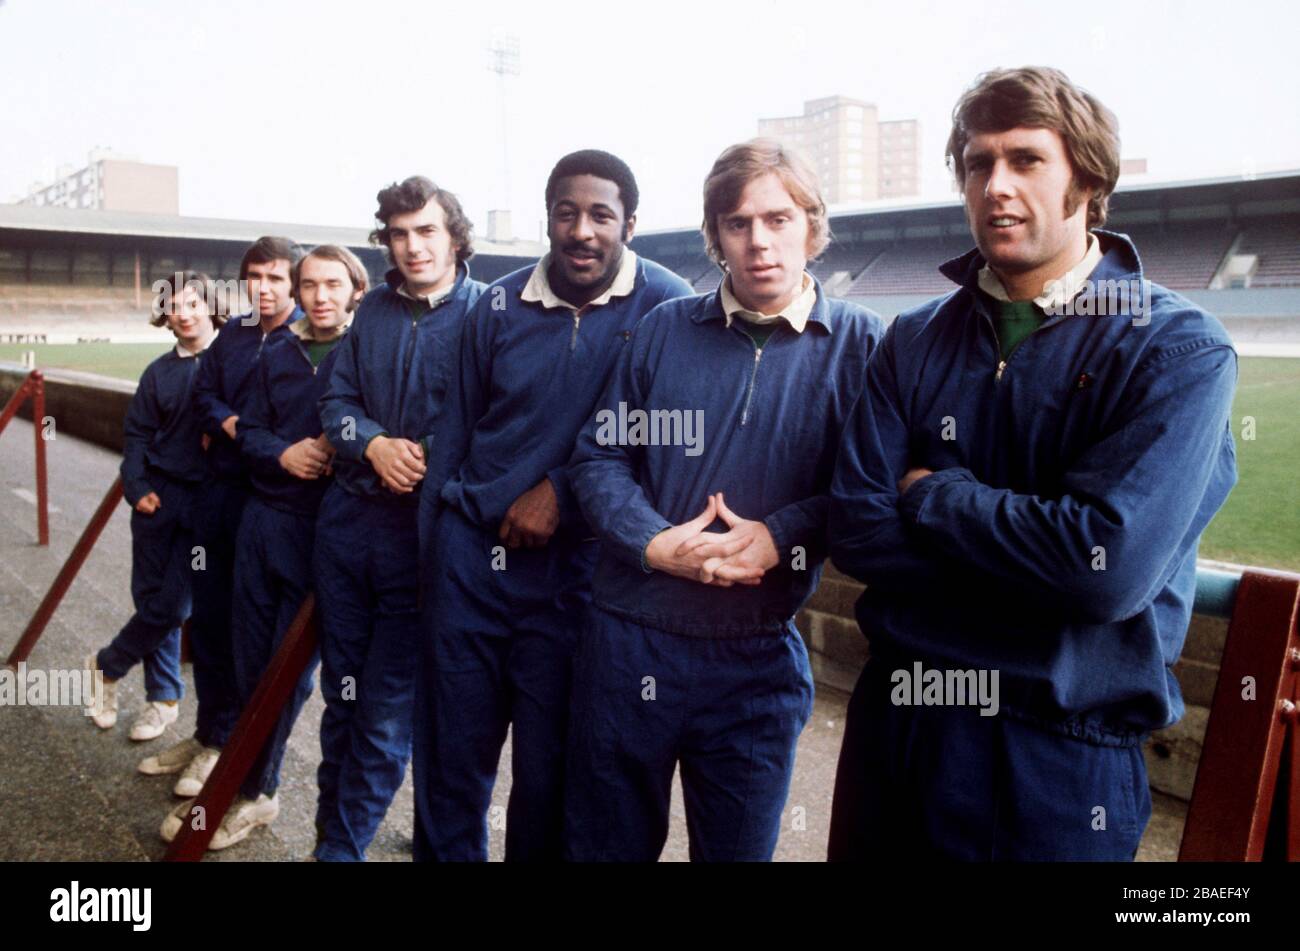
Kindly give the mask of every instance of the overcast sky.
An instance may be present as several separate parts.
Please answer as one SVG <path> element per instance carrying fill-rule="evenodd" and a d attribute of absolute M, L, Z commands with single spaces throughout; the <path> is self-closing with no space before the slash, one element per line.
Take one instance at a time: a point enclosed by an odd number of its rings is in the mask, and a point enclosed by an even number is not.
<path fill-rule="evenodd" d="M 627 159 L 641 183 L 643 230 L 698 224 L 702 177 L 723 146 L 755 135 L 758 117 L 799 114 L 804 100 L 840 93 L 877 103 L 881 119 L 919 118 L 922 127 L 924 198 L 951 196 L 942 154 L 952 103 L 980 70 L 1036 63 L 1060 67 L 1118 113 L 1125 157 L 1146 157 L 1153 181 L 1300 167 L 1300 59 L 1294 48 L 1300 14 L 1287 2 L 1147 0 L 1060 5 L 1037 2 L 822 2 L 815 0 L 559 3 L 236 0 L 216 3 L 8 0 L 0 6 L 0 200 L 13 200 L 64 163 L 80 167 L 95 145 L 180 169 L 180 212 L 189 215 L 369 227 L 379 186 L 419 171 L 458 193 L 482 234 L 488 209 L 507 203 L 499 80 L 486 69 L 492 31 L 514 33 L 521 45 L 521 76 L 506 80 L 510 205 L 519 237 L 537 238 L 545 178 L 556 158 L 573 148 L 602 147 Z"/>

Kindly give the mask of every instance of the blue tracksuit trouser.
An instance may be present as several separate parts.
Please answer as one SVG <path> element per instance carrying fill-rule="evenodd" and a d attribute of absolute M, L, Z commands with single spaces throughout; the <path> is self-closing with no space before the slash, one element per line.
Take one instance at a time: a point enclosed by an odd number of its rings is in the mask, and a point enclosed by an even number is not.
<path fill-rule="evenodd" d="M 426 580 L 422 672 L 418 688 L 414 753 L 416 809 L 415 854 L 416 861 L 484 861 L 487 856 L 487 821 L 501 750 L 509 728 L 512 732 L 512 783 L 506 815 L 506 860 L 511 861 L 558 861 L 562 856 L 563 766 L 573 651 L 590 598 L 590 581 L 598 543 L 555 537 L 543 548 L 506 549 L 495 533 L 476 527 L 454 508 L 443 507 L 434 529 L 431 563 L 423 566 Z"/>
<path fill-rule="evenodd" d="M 575 861 L 656 861 L 668 835 L 670 797 L 674 768 L 680 765 L 691 861 L 769 861 L 774 853 L 794 766 L 798 738 L 812 711 L 814 690 L 806 647 L 792 621 L 781 633 L 734 638 L 700 638 L 669 633 L 629 621 L 597 608 L 592 610 L 575 662 L 565 797 L 566 858 Z"/>
<path fill-rule="evenodd" d="M 246 709 L 310 588 L 315 516 L 280 510 L 253 496 L 246 505 L 239 530 L 235 565 L 231 622 L 234 667 L 240 710 Z M 300 678 L 243 783 L 241 794 L 250 799 L 275 794 L 287 743 L 302 707 L 314 690 L 315 654 Z"/>
<path fill-rule="evenodd" d="M 192 565 L 193 610 L 191 615 L 190 636 L 193 672 L 198 703 L 195 738 L 205 746 L 222 748 L 228 740 L 240 713 L 230 633 L 233 577 L 238 527 L 249 494 L 245 487 L 212 477 L 198 489 L 195 510 L 195 544 L 202 549 L 200 565 Z"/>
<path fill-rule="evenodd" d="M 1152 810 L 1141 746 L 1102 745 L 1053 732 L 1002 711 L 992 716 L 981 716 L 977 706 L 906 706 L 893 703 L 893 670 L 911 670 L 911 662 L 895 662 L 877 654 L 863 671 L 850 702 L 835 784 L 829 847 L 831 861 L 877 861 L 894 865 L 900 859 L 975 861 L 1132 861 Z"/>
<path fill-rule="evenodd" d="M 317 522 L 314 573 L 320 617 L 321 684 L 325 705 L 320 731 L 322 759 L 318 772 L 317 859 L 325 861 L 361 861 L 403 779 L 410 756 L 414 685 L 418 663 L 418 545 L 416 509 L 393 499 L 354 496 L 334 483 L 325 495 Z"/>
<path fill-rule="evenodd" d="M 133 510 L 131 517 L 132 547 L 131 591 L 135 612 L 109 645 L 97 653 L 97 664 L 108 680 L 119 680 L 137 663 L 143 663 L 147 701 L 176 701 L 185 694 L 180 669 L 180 626 L 190 611 L 190 567 L 195 486 L 159 476 L 155 490 L 162 504 L 151 516 Z"/>

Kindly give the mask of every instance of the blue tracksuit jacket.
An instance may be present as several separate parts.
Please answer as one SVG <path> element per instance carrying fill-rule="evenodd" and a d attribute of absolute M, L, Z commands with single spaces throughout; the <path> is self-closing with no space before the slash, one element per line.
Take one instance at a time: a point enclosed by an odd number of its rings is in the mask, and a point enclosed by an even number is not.
<path fill-rule="evenodd" d="M 482 294 L 485 285 L 470 278 L 467 266 L 459 265 L 453 290 L 430 311 L 425 304 L 397 294 L 403 280 L 397 268 L 387 272 L 386 283 L 369 292 L 361 302 L 349 332 L 340 345 L 328 387 L 318 406 L 325 435 L 336 448 L 335 477 L 341 487 L 356 496 L 376 496 L 415 505 L 424 482 L 408 499 L 385 490 L 363 453 L 376 435 L 407 439 L 427 445 L 444 404 L 449 383 L 453 378 L 465 316 Z"/>
<path fill-rule="evenodd" d="M 205 476 L 199 420 L 193 409 L 192 390 L 201 365 L 209 359 L 205 354 L 183 358 L 172 348 L 151 362 L 143 373 L 129 407 L 125 422 L 123 459 L 120 467 L 125 499 L 132 507 L 144 496 L 157 489 L 146 476 L 150 469 L 157 470 L 178 481 L 199 483 Z"/>
<path fill-rule="evenodd" d="M 866 388 L 846 430 L 832 493 L 829 540 L 835 565 L 869 585 L 857 606 L 858 620 L 877 651 L 896 651 L 952 669 L 999 669 L 1002 711 L 1093 742 L 1125 745 L 1180 718 L 1184 703 L 1171 668 L 1180 654 L 1192 608 L 1197 540 L 1235 482 L 1235 455 L 1228 418 L 1236 377 L 1236 354 L 1220 322 L 1187 300 L 1153 283 L 1147 312 L 1130 316 L 1143 275 L 1137 252 L 1127 236 L 1097 231 L 1105 255 L 1076 304 L 1076 315 L 1051 317 L 1002 363 L 993 323 L 995 303 L 976 287 L 983 258 L 974 250 L 940 269 L 961 287 L 896 319 L 869 364 Z M 895 482 L 914 465 L 935 470 L 900 498 Z M 1110 294 L 1130 309 L 1091 317 Z"/>
<path fill-rule="evenodd" d="M 343 340 L 338 340 L 317 368 L 313 367 L 303 342 L 286 324 L 269 334 L 252 383 L 252 391 L 237 428 L 237 442 L 250 473 L 254 490 L 263 501 L 275 508 L 295 513 L 314 515 L 331 480 L 325 476 L 312 480 L 299 479 L 285 471 L 279 461 L 281 454 L 294 443 L 318 436 L 322 432 L 318 404 L 329 382 L 330 374 Z"/>
<path fill-rule="evenodd" d="M 441 497 L 482 529 L 495 532 L 512 502 L 549 475 L 562 510 L 560 531 L 585 531 L 565 473 L 575 438 L 585 423 L 637 321 L 658 303 L 690 294 L 690 287 L 671 271 L 640 257 L 633 291 L 575 319 L 574 312 L 520 299 L 535 265 L 522 268 L 493 283 L 470 315 L 463 340 L 458 389 L 434 447 L 434 476 L 442 485 Z M 421 517 L 422 527 L 433 524 L 429 513 Z"/>
<path fill-rule="evenodd" d="M 258 321 L 251 314 L 228 320 L 207 350 L 194 385 L 194 400 L 202 431 L 212 437 L 206 456 L 210 473 L 229 482 L 247 483 L 248 473 L 237 445 L 221 428 L 222 421 L 232 415 L 242 416 L 255 386 L 254 370 L 261 355 L 265 339 Z M 296 305 L 287 322 L 291 323 L 304 315 Z"/>
<path fill-rule="evenodd" d="M 816 586 L 824 558 L 829 492 L 841 430 L 860 391 L 869 354 L 884 330 L 877 315 L 848 301 L 827 299 L 818 282 L 816 302 L 802 335 L 782 322 L 760 350 L 740 326 L 727 327 L 719 292 L 666 302 L 647 315 L 635 331 L 610 384 L 578 441 L 568 473 L 582 510 L 604 544 L 593 581 L 593 603 L 621 617 L 672 633 L 708 637 L 740 637 L 781 632 Z M 642 552 L 661 530 L 693 519 L 705 507 L 708 495 L 720 491 L 736 515 L 765 521 L 782 561 L 755 586 L 714 587 L 642 568 Z M 622 445 L 600 426 L 639 409 L 655 414 L 695 414 L 704 425 L 696 445 Z M 671 432 L 657 432 L 655 441 L 670 441 Z M 713 529 L 727 531 L 720 520 Z"/>

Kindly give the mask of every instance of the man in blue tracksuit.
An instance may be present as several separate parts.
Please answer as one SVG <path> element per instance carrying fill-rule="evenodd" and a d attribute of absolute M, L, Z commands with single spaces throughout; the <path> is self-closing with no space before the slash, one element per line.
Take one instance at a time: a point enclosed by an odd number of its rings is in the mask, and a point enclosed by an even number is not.
<path fill-rule="evenodd" d="M 690 287 L 670 272 L 630 252 L 638 196 L 635 179 L 625 163 L 609 153 L 589 150 L 566 155 L 552 170 L 546 189 L 550 251 L 537 265 L 514 272 L 489 287 L 467 321 L 459 367 L 459 381 L 431 448 L 432 476 L 442 488 L 437 498 L 426 492 L 420 512 L 426 616 L 414 752 L 417 860 L 484 860 L 487 852 L 487 814 L 506 728 L 513 726 L 513 780 L 507 817 L 506 856 L 509 860 L 559 859 L 561 852 L 563 758 L 572 646 L 587 602 L 595 546 L 571 492 L 565 468 L 577 434 L 587 419 L 637 321 L 659 302 L 688 294 Z"/>
<path fill-rule="evenodd" d="M 180 665 L 180 624 L 189 613 L 194 504 L 204 475 L 199 426 L 193 410 L 192 389 L 198 367 L 223 318 L 214 309 L 213 283 L 204 273 L 179 272 L 162 284 L 154 324 L 168 326 L 177 338 L 176 346 L 151 362 L 142 375 L 126 416 L 121 470 L 124 498 L 132 509 L 132 598 L 136 610 L 110 644 L 87 659 L 87 667 L 102 671 L 105 687 L 91 715 L 101 729 L 111 728 L 117 721 L 116 683 L 138 662 L 143 665 L 147 704 L 130 729 L 131 740 L 143 741 L 159 737 L 178 716 L 177 704 L 183 693 Z"/>
<path fill-rule="evenodd" d="M 341 342 L 368 284 L 365 268 L 351 251 L 335 245 L 321 245 L 308 253 L 293 267 L 291 284 L 305 318 L 282 326 L 269 333 L 252 384 L 254 388 L 240 421 L 237 442 L 251 475 L 252 493 L 244 509 L 237 538 L 231 623 L 235 678 L 240 709 L 246 708 L 312 584 L 312 558 L 317 510 L 329 484 L 328 467 L 332 451 L 322 432 L 318 403 L 325 390 Z M 217 851 L 243 840 L 256 827 L 270 824 L 279 813 L 277 791 L 280 767 L 297 715 L 313 690 L 314 662 L 303 675 L 209 846 Z"/>
<path fill-rule="evenodd" d="M 402 779 L 410 756 L 413 698 L 418 657 L 418 536 L 416 516 L 423 489 L 428 441 L 434 435 L 458 354 L 465 316 L 484 288 L 469 277 L 467 262 L 472 255 L 472 227 L 455 196 L 419 175 L 379 191 L 378 227 L 371 239 L 385 246 L 394 266 L 383 283 L 364 298 L 342 347 L 319 411 L 326 435 L 336 450 L 335 481 L 327 493 L 317 525 L 315 580 L 321 619 L 321 680 L 326 709 L 322 720 L 316 858 L 326 861 L 361 861 Z"/>
<path fill-rule="evenodd" d="M 178 796 L 197 796 L 236 722 L 240 712 L 234 680 L 230 635 L 230 617 L 236 532 L 249 489 L 248 474 L 237 447 L 238 420 L 253 389 L 251 380 L 267 334 L 300 316 L 290 293 L 290 269 L 302 255 L 298 246 L 285 237 L 261 237 L 249 247 L 240 263 L 240 282 L 246 281 L 255 312 L 229 320 L 206 353 L 194 383 L 194 404 L 206 442 L 207 477 L 195 511 L 195 543 L 203 550 L 193 566 L 193 608 L 190 631 L 194 678 L 198 704 L 195 736 L 140 764 L 141 771 L 152 773 L 181 773 L 174 790 Z"/>
<path fill-rule="evenodd" d="M 959 102 L 948 147 L 977 248 L 941 267 L 958 289 L 897 318 L 870 361 L 863 395 L 847 428 L 832 492 L 830 552 L 838 567 L 867 583 L 856 612 L 873 652 L 850 703 L 834 798 L 830 858 L 896 861 L 899 855 L 977 860 L 1132 859 L 1151 811 L 1141 744 L 1147 733 L 1177 721 L 1184 707 L 1173 672 L 1192 611 L 1198 537 L 1236 481 L 1228 416 L 1236 378 L 1236 355 L 1221 324 L 1189 301 L 1145 279 L 1135 248 L 1125 236 L 1098 230 L 1118 175 L 1118 136 L 1111 112 L 1056 70 L 1030 68 L 984 74 Z"/>
<path fill-rule="evenodd" d="M 828 497 L 840 431 L 860 389 L 867 358 L 884 327 L 878 317 L 855 304 L 829 299 L 804 267 L 828 245 L 826 211 L 814 174 L 802 160 L 771 140 L 758 139 L 724 150 L 706 180 L 704 232 L 710 253 L 728 274 L 717 292 L 661 304 L 640 323 L 574 453 L 569 478 L 582 509 L 603 543 L 593 585 L 593 604 L 576 660 L 565 795 L 566 853 L 573 860 L 654 861 L 667 838 L 672 773 L 680 762 L 691 858 L 706 861 L 767 861 L 774 852 L 800 732 L 812 711 L 813 688 L 807 654 L 792 618 L 816 586 L 824 556 Z"/>

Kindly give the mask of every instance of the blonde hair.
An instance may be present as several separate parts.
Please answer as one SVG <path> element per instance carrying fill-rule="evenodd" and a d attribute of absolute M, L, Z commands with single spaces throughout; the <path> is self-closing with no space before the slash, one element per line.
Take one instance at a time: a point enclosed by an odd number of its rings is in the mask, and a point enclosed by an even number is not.
<path fill-rule="evenodd" d="M 815 259 L 824 251 L 831 239 L 826 209 L 817 176 L 808 162 L 800 153 L 771 138 L 757 138 L 727 148 L 716 160 L 704 183 L 704 212 L 702 230 L 708 255 L 718 266 L 726 268 L 717 226 L 717 217 L 730 213 L 739 205 L 742 193 L 749 183 L 768 174 L 775 174 L 794 200 L 808 214 L 808 259 Z"/>

